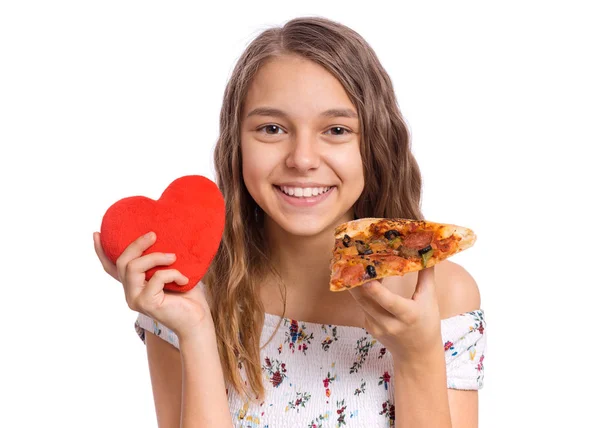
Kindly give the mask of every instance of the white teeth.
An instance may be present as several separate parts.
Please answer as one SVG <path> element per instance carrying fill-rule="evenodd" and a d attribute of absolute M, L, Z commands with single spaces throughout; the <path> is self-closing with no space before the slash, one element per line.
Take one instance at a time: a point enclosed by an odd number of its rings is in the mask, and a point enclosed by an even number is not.
<path fill-rule="evenodd" d="M 279 189 L 288 195 L 301 198 L 302 197 L 310 197 L 317 196 L 326 192 L 331 188 L 329 187 L 325 187 L 305 188 L 297 187 L 279 186 Z"/>

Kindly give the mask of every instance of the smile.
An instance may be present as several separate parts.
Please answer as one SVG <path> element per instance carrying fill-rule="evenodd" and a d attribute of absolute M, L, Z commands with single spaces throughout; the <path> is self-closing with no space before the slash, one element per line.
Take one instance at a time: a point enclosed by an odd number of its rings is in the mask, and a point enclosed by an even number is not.
<path fill-rule="evenodd" d="M 300 187 L 280 186 L 276 186 L 284 193 L 290 196 L 299 198 L 303 197 L 305 198 L 320 195 L 329 191 L 332 186 L 322 187 L 318 187 L 304 188 Z"/>
<path fill-rule="evenodd" d="M 336 186 L 318 187 L 309 187 L 305 188 L 274 185 L 274 188 L 277 189 L 277 194 L 288 204 L 297 207 L 311 207 L 320 203 L 329 197 L 336 188 Z"/>

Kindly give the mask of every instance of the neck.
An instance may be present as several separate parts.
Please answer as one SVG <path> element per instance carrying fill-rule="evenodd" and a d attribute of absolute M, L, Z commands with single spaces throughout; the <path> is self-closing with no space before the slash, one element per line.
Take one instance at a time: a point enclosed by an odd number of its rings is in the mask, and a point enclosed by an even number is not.
<path fill-rule="evenodd" d="M 316 297 L 320 295 L 329 295 L 330 263 L 335 240 L 334 231 L 337 224 L 347 221 L 345 217 L 316 235 L 308 236 L 299 236 L 288 233 L 267 217 L 265 219 L 265 231 L 273 262 L 288 289 L 299 289 L 306 293 Z"/>

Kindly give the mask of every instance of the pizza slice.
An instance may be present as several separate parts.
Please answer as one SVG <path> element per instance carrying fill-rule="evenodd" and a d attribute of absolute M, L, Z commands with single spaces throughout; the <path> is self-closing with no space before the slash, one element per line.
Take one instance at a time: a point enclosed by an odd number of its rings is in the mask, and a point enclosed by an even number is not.
<path fill-rule="evenodd" d="M 476 236 L 471 229 L 455 225 L 408 219 L 364 218 L 344 223 L 335 229 L 335 244 L 331 266 L 330 291 L 340 291 L 356 287 L 372 280 L 392 276 L 396 276 L 430 267 L 447 258 L 472 246 L 476 240 Z"/>

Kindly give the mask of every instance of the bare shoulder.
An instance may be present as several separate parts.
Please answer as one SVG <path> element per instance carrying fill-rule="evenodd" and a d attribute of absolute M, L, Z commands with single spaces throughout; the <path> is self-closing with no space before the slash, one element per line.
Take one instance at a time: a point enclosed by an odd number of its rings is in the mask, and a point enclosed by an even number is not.
<path fill-rule="evenodd" d="M 475 280 L 465 268 L 458 264 L 448 260 L 444 260 L 435 265 L 435 273 L 436 291 L 440 312 L 441 319 L 446 319 L 458 314 L 480 309 L 480 295 L 478 286 Z M 402 276 L 384 278 L 384 282 L 391 291 L 406 298 L 411 298 L 416 288 L 418 277 L 418 272 L 410 272 Z"/>
<path fill-rule="evenodd" d="M 481 301 L 479 289 L 475 280 L 467 270 L 459 264 L 446 260 L 436 265 L 435 270 L 435 278 L 441 319 L 445 319 L 466 312 L 480 309 Z"/>

